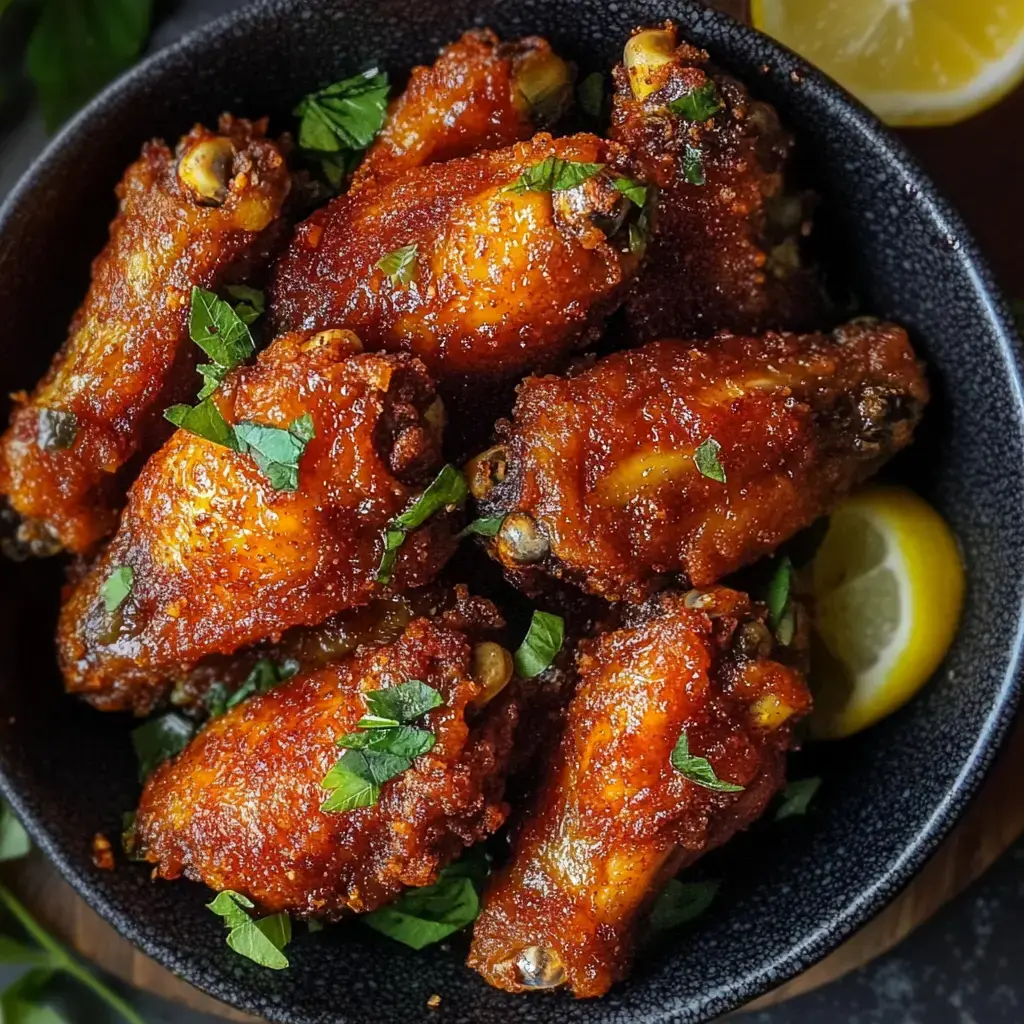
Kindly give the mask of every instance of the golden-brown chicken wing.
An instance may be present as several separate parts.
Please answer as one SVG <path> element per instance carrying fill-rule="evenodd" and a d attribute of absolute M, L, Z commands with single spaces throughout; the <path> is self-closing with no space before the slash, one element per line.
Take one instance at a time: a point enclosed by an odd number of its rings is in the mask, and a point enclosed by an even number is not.
<path fill-rule="evenodd" d="M 187 334 L 191 287 L 214 288 L 266 260 L 274 236 L 283 235 L 282 209 L 290 189 L 290 175 L 280 146 L 265 136 L 266 123 L 224 117 L 218 134 L 196 125 L 173 152 L 161 142 L 148 143 L 116 189 L 120 205 L 107 245 L 94 262 L 89 293 L 71 323 L 68 340 L 31 396 L 17 395 L 10 426 L 0 442 L 0 490 L 23 520 L 19 533 L 24 549 L 47 554 L 61 547 L 85 553 L 114 528 L 134 469 L 170 432 L 162 411 L 196 390 L 196 349 Z"/>
<path fill-rule="evenodd" d="M 342 196 L 301 224 L 288 251 L 276 265 L 272 312 L 281 329 L 342 327 L 356 331 L 369 349 L 408 350 L 421 358 L 437 379 L 456 414 L 481 405 L 489 426 L 495 417 L 489 382 L 514 380 L 533 367 L 554 365 L 569 351 L 593 339 L 606 314 L 618 304 L 639 258 L 628 249 L 628 222 L 639 209 L 613 184 L 621 170 L 619 148 L 588 134 L 556 139 L 542 134 L 508 149 L 410 170 L 395 179 Z M 605 169 L 570 188 L 550 191 L 551 179 L 539 170 L 560 167 L 562 181 L 581 164 L 605 164 Z M 525 171 L 543 178 L 538 187 L 511 188 Z"/>
<path fill-rule="evenodd" d="M 516 720 L 516 703 L 502 696 L 479 710 L 472 705 L 483 689 L 472 677 L 473 649 L 466 631 L 418 617 L 390 645 L 363 650 L 336 665 L 295 678 L 245 702 L 208 724 L 179 757 L 157 769 L 146 785 L 135 822 L 135 847 L 166 879 L 186 875 L 218 890 L 231 889 L 246 895 L 265 910 L 336 919 L 347 910 L 369 911 L 398 894 L 404 886 L 427 886 L 462 849 L 493 832 L 505 820 L 504 773 Z M 395 687 L 416 680 L 437 690 L 443 702 L 414 723 L 434 735 L 432 748 L 412 758 L 411 766 L 380 785 L 377 803 L 342 811 L 321 810 L 328 795 L 321 783 L 339 759 L 338 738 L 357 733 L 358 722 L 370 710 L 363 693 Z"/>
<path fill-rule="evenodd" d="M 802 263 L 800 238 L 810 230 L 809 198 L 787 190 L 786 173 L 792 142 L 772 106 L 751 99 L 745 87 L 710 64 L 708 54 L 685 43 L 676 48 L 677 29 L 669 22 L 663 29 L 639 30 L 625 47 L 624 64 L 616 68 L 611 137 L 627 147 L 646 176 L 660 188 L 648 258 L 627 302 L 628 333 L 634 342 L 667 337 L 705 337 L 722 330 L 753 334 L 768 329 L 811 329 L 822 322 L 823 300 L 814 274 Z"/>
<path fill-rule="evenodd" d="M 640 599 L 655 576 L 675 572 L 701 587 L 757 560 L 830 509 L 850 489 L 908 443 L 929 394 L 923 372 L 901 327 L 860 319 L 830 335 L 769 334 L 752 338 L 724 335 L 705 342 L 663 341 L 607 356 L 576 376 L 528 378 L 520 387 L 513 421 L 499 426 L 499 445 L 471 464 L 468 478 L 482 515 L 505 517 L 490 547 L 515 583 L 528 590 L 541 585 L 546 572 L 612 598 Z"/>
<path fill-rule="evenodd" d="M 578 659 L 580 687 L 570 706 L 565 732 L 542 791 L 515 837 L 511 863 L 491 880 L 475 927 L 469 962 L 490 984 L 515 992 L 567 985 L 577 997 L 601 995 L 628 971 L 634 945 L 652 896 L 667 878 L 756 819 L 783 782 L 785 755 L 791 744 L 791 724 L 809 709 L 810 697 L 799 673 L 771 659 L 773 640 L 764 620 L 766 612 L 735 591 L 715 587 L 708 592 L 664 595 L 638 615 L 638 624 L 583 643 Z"/>
<path fill-rule="evenodd" d="M 405 90 L 391 105 L 387 120 L 356 173 L 352 188 L 357 188 L 370 179 L 391 178 L 412 167 L 468 156 L 479 151 L 498 149 L 530 137 L 536 130 L 553 125 L 571 100 L 572 76 L 570 69 L 542 38 L 530 37 L 503 44 L 491 30 L 469 30 L 459 40 L 444 48 L 433 65 L 414 67 Z"/>
<path fill-rule="evenodd" d="M 342 331 L 281 336 L 253 364 L 236 369 L 212 398 L 236 432 L 248 423 L 248 437 L 258 424 L 279 428 L 269 439 L 284 446 L 297 468 L 292 490 L 284 489 L 268 459 L 275 451 L 263 440 L 263 455 L 237 451 L 181 429 L 147 463 L 130 492 L 120 527 L 106 550 L 68 597 L 60 618 L 58 648 L 66 685 L 101 708 L 147 711 L 186 668 L 210 653 L 229 653 L 298 625 L 318 623 L 337 611 L 367 603 L 384 589 L 377 576 L 386 544 L 381 532 L 437 472 L 443 414 L 432 382 L 419 362 L 408 355 L 352 354 L 359 341 Z M 390 585 L 397 590 L 429 583 L 454 548 L 454 522 L 443 510 L 409 533 L 398 553 Z"/>

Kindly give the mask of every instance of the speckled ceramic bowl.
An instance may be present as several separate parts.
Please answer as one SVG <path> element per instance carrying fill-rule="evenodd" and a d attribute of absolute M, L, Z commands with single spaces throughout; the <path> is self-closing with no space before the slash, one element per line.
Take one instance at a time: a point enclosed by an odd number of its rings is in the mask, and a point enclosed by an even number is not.
<path fill-rule="evenodd" d="M 265 971 L 230 953 L 199 885 L 152 883 L 143 867 L 100 872 L 89 861 L 89 839 L 98 829 L 113 835 L 138 794 L 126 719 L 86 709 L 60 692 L 51 644 L 61 573 L 59 565 L 3 565 L 0 595 L 0 784 L 36 839 L 81 894 L 125 935 L 170 969 L 230 1003 L 276 1020 L 306 1024 L 346 1021 L 551 1022 L 699 1021 L 713 1017 L 779 984 L 824 955 L 884 905 L 905 884 L 961 812 L 992 758 L 1017 703 L 1024 581 L 1024 415 L 1013 325 L 969 236 L 901 146 L 832 83 L 766 39 L 686 0 L 450 0 L 438 5 L 399 0 L 275 0 L 230 15 L 148 60 L 105 92 L 60 134 L 10 197 L 0 216 L 0 392 L 35 381 L 63 334 L 113 210 L 112 187 L 145 138 L 158 134 L 174 138 L 198 119 L 212 119 L 224 108 L 256 117 L 269 111 L 282 129 L 297 98 L 313 88 L 378 62 L 399 76 L 473 24 L 489 24 L 505 36 L 541 32 L 586 69 L 611 66 L 632 26 L 674 17 L 687 35 L 779 107 L 798 138 L 803 168 L 826 202 L 819 232 L 866 308 L 906 324 L 930 367 L 936 396 L 920 440 L 889 474 L 909 481 L 938 505 L 961 538 L 969 575 L 967 610 L 954 649 L 931 685 L 905 709 L 859 738 L 801 756 L 826 778 L 815 814 L 738 839 L 703 869 L 724 879 L 720 899 L 703 919 L 641 955 L 633 977 L 604 1000 L 583 1003 L 558 995 L 515 997 L 490 989 L 463 966 L 462 944 L 415 953 L 356 925 L 312 936 L 299 928 L 286 972 Z M 433 992 L 443 996 L 437 1015 L 425 1007 Z"/>

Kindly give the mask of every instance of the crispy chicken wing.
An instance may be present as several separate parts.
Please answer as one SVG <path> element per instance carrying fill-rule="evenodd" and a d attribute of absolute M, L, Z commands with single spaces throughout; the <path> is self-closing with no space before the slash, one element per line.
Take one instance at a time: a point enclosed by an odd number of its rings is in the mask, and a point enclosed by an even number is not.
<path fill-rule="evenodd" d="M 149 143 L 118 185 L 119 212 L 111 225 L 109 242 L 93 264 L 90 291 L 71 323 L 68 340 L 31 396 L 17 395 L 10 426 L 0 442 L 0 489 L 23 520 L 18 535 L 23 552 L 48 553 L 61 548 L 85 553 L 114 528 L 134 469 L 170 432 L 162 411 L 195 390 L 195 348 L 187 336 L 191 287 L 214 288 L 266 261 L 275 237 L 283 238 L 282 208 L 289 193 L 290 175 L 280 146 L 265 136 L 266 124 L 224 116 L 218 134 L 196 125 L 173 153 L 160 141 Z"/>
<path fill-rule="evenodd" d="M 251 365 L 237 368 L 213 396 L 227 421 L 285 427 L 308 415 L 315 431 L 299 460 L 297 490 L 277 490 L 253 457 L 180 429 L 147 463 L 130 492 L 120 526 L 107 549 L 70 593 L 60 616 L 58 648 L 66 685 L 101 708 L 147 711 L 185 669 L 207 655 L 229 653 L 298 625 L 318 623 L 337 611 L 367 603 L 384 589 L 375 580 L 384 547 L 382 530 L 436 474 L 443 414 L 432 382 L 419 362 L 408 355 L 354 354 L 359 342 L 344 331 L 281 336 Z M 454 548 L 452 517 L 442 511 L 411 532 L 399 551 L 390 587 L 399 590 L 429 582 Z M 123 566 L 132 570 L 130 593 L 111 611 L 107 580 Z"/>
<path fill-rule="evenodd" d="M 576 996 L 598 996 L 626 974 L 644 912 L 663 881 L 755 820 L 782 783 L 792 723 L 809 709 L 810 698 L 799 672 L 771 659 L 773 643 L 763 610 L 735 591 L 715 588 L 705 593 L 665 594 L 637 614 L 638 623 L 583 643 L 578 659 L 580 686 L 570 708 L 565 732 L 544 786 L 513 841 L 512 861 L 490 881 L 474 931 L 469 963 L 491 984 L 513 992 L 567 985 Z M 709 776 L 690 760 L 682 772 L 674 765 L 682 736 L 690 759 L 707 759 L 714 779 L 743 789 L 721 792 L 692 780 Z"/>
<path fill-rule="evenodd" d="M 231 889 L 246 895 L 267 911 L 336 919 L 347 910 L 372 911 L 407 887 L 433 884 L 440 870 L 464 848 L 492 833 L 505 820 L 504 773 L 516 720 L 515 702 L 502 697 L 479 709 L 473 703 L 484 691 L 473 675 L 472 623 L 460 629 L 418 617 L 391 644 L 365 649 L 332 666 L 297 677 L 243 703 L 207 725 L 179 757 L 159 768 L 146 784 L 135 823 L 135 847 L 165 879 L 185 875 L 219 890 Z M 338 737 L 354 732 L 367 709 L 362 692 L 390 688 L 416 679 L 438 690 L 444 703 L 416 723 L 436 736 L 432 749 L 414 758 L 411 767 L 382 784 L 377 804 L 334 813 L 320 809 L 328 794 L 320 784 L 339 758 Z"/>
<path fill-rule="evenodd" d="M 395 179 L 338 198 L 301 224 L 291 245 L 276 267 L 272 312 L 281 329 L 341 327 L 356 331 L 369 349 L 405 350 L 419 356 L 436 377 L 454 413 L 467 416 L 478 407 L 490 426 L 495 405 L 488 383 L 515 380 L 532 367 L 554 365 L 571 350 L 593 340 L 606 314 L 618 304 L 639 260 L 628 248 L 628 222 L 638 209 L 612 184 L 622 156 L 618 148 L 590 134 L 555 139 L 543 134 L 508 149 L 410 170 Z M 607 170 L 564 191 L 508 190 L 520 174 L 548 159 L 609 165 Z M 402 276 L 380 269 L 379 261 L 403 248 L 411 261 Z"/>
<path fill-rule="evenodd" d="M 770 329 L 811 329 L 823 322 L 823 298 L 815 276 L 802 261 L 800 239 L 810 231 L 809 197 L 787 190 L 786 173 L 792 142 L 771 105 L 752 100 L 744 86 L 709 63 L 708 54 L 685 43 L 676 48 L 677 32 L 670 22 L 663 29 L 639 30 L 625 47 L 624 64 L 616 67 L 611 137 L 626 146 L 659 193 L 648 257 L 627 302 L 628 333 L 635 342 L 671 336 L 708 336 L 722 329 L 751 334 Z"/>
<path fill-rule="evenodd" d="M 847 492 L 908 443 L 928 397 L 927 382 L 901 327 L 862 319 L 827 335 L 768 334 L 761 337 L 720 336 L 707 342 L 662 341 L 605 357 L 578 375 L 527 378 L 520 387 L 513 420 L 499 426 L 499 444 L 470 464 L 469 479 L 483 516 L 505 516 L 491 548 L 515 583 L 528 590 L 542 586 L 547 573 L 613 598 L 641 599 L 654 576 L 676 572 L 701 587 L 757 560 L 830 509 Z"/>
<path fill-rule="evenodd" d="M 498 149 L 530 137 L 536 130 L 553 125 L 571 100 L 572 74 L 565 62 L 538 36 L 503 44 L 490 29 L 469 30 L 457 41 L 444 48 L 433 65 L 413 68 L 407 88 L 391 105 L 385 126 L 374 142 L 354 178 L 353 188 L 361 187 L 367 180 L 391 178 L 410 168 L 471 155 L 479 151 Z"/>

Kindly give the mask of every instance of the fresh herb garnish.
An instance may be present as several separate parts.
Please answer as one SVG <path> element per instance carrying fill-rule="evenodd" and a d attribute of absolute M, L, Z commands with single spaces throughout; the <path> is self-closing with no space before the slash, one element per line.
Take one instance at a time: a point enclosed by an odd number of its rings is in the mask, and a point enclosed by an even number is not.
<path fill-rule="evenodd" d="M 652 930 L 657 931 L 669 930 L 698 917 L 708 909 L 718 892 L 720 885 L 719 881 L 683 882 L 677 879 L 670 879 L 659 894 L 653 907 L 649 923 Z"/>
<path fill-rule="evenodd" d="M 516 673 L 522 679 L 532 678 L 548 668 L 562 647 L 564 636 L 564 621 L 560 616 L 535 610 L 526 636 L 514 656 L 514 665 Z"/>
<path fill-rule="evenodd" d="M 134 581 L 134 570 L 130 565 L 115 567 L 101 586 L 100 591 L 107 613 L 112 614 L 121 606 L 131 593 Z"/>
<path fill-rule="evenodd" d="M 577 88 L 578 101 L 582 110 L 590 117 L 597 120 L 603 119 L 607 106 L 607 93 L 604 74 L 600 72 L 592 72 L 582 79 Z"/>
<path fill-rule="evenodd" d="M 48 408 L 40 408 L 37 423 L 37 443 L 40 449 L 47 451 L 66 450 L 73 446 L 77 436 L 78 422 L 77 417 L 74 413 Z"/>
<path fill-rule="evenodd" d="M 668 110 L 683 117 L 686 121 L 697 122 L 705 122 L 718 112 L 724 108 L 724 103 L 714 81 L 709 79 L 702 85 L 694 88 L 682 96 L 668 103 Z"/>
<path fill-rule="evenodd" d="M 284 912 L 255 920 L 246 912 L 255 905 L 246 897 L 232 890 L 224 890 L 206 907 L 222 918 L 228 931 L 227 944 L 232 950 L 262 966 L 274 969 L 288 968 L 288 961 L 281 950 L 290 942 L 292 934 L 290 918 Z"/>
<path fill-rule="evenodd" d="M 189 330 L 191 340 L 220 368 L 226 372 L 251 357 L 256 349 L 247 323 L 230 304 L 213 293 L 194 286 L 191 295 Z"/>
<path fill-rule="evenodd" d="M 215 683 L 206 694 L 205 703 L 211 718 L 215 718 L 240 704 L 253 695 L 264 694 L 279 684 L 295 676 L 300 668 L 299 662 L 294 659 L 286 659 L 279 664 L 268 658 L 261 658 L 255 664 L 239 688 L 230 694 L 222 683 Z"/>
<path fill-rule="evenodd" d="M 775 634 L 777 641 L 783 646 L 787 646 L 792 642 L 796 626 L 795 611 L 791 597 L 793 569 L 789 556 L 782 556 L 769 584 L 766 599 L 769 613 L 768 624 Z"/>
<path fill-rule="evenodd" d="M 781 821 L 793 817 L 806 815 L 810 804 L 823 782 L 820 777 L 810 777 L 788 783 L 782 794 L 782 802 L 775 814 L 775 821 Z"/>
<path fill-rule="evenodd" d="M 390 582 L 398 551 L 409 533 L 421 526 L 426 520 L 444 508 L 463 505 L 469 492 L 464 475 L 451 464 L 444 466 L 429 486 L 413 503 L 408 509 L 389 523 L 383 532 L 384 549 L 375 578 L 378 583 L 386 584 Z"/>
<path fill-rule="evenodd" d="M 505 186 L 503 190 L 522 194 L 527 191 L 550 192 L 567 190 L 575 187 L 600 173 L 606 165 L 599 163 L 574 162 L 551 156 L 524 171 L 515 181 Z"/>
<path fill-rule="evenodd" d="M 709 761 L 705 758 L 690 754 L 685 728 L 681 733 L 670 756 L 670 764 L 688 780 L 707 789 L 722 792 L 740 792 L 745 788 L 719 779 Z"/>
<path fill-rule="evenodd" d="M 235 299 L 234 312 L 248 327 L 265 312 L 266 299 L 263 291 L 242 284 L 226 285 L 223 289 L 231 298 Z"/>
<path fill-rule="evenodd" d="M 139 778 L 142 782 L 162 763 L 181 752 L 192 738 L 196 730 L 195 723 L 179 713 L 171 711 L 152 718 L 132 730 L 131 739 L 138 763 Z"/>
<path fill-rule="evenodd" d="M 639 182 L 629 178 L 623 177 L 617 177 L 613 183 L 614 187 L 638 207 L 643 208 L 647 199 L 647 187 Z"/>
<path fill-rule="evenodd" d="M 692 185 L 701 186 L 705 185 L 705 176 L 702 149 L 688 144 L 684 149 L 683 162 L 683 171 L 685 180 Z"/>
<path fill-rule="evenodd" d="M 396 288 L 406 288 L 417 276 L 417 267 L 416 262 L 418 250 L 418 243 L 413 243 L 397 249 L 387 254 L 376 263 L 376 267 L 382 271 L 389 280 L 392 286 Z"/>
<path fill-rule="evenodd" d="M 485 855 L 474 847 L 458 861 L 444 868 L 433 885 L 408 889 L 395 901 L 362 916 L 360 920 L 375 931 L 417 950 L 441 941 L 471 924 L 480 913 L 479 892 L 489 868 Z"/>
<path fill-rule="evenodd" d="M 505 516 L 496 516 L 492 517 L 484 517 L 478 518 L 469 523 L 458 535 L 459 539 L 472 535 L 476 535 L 488 537 L 496 536 L 500 529 L 501 525 L 504 520 Z"/>
<path fill-rule="evenodd" d="M 724 484 L 726 480 L 726 473 L 718 457 L 721 447 L 713 437 L 709 437 L 696 448 L 693 456 L 694 462 L 698 470 L 703 476 Z"/>
<path fill-rule="evenodd" d="M 164 411 L 164 417 L 174 425 L 213 443 L 235 450 L 238 448 L 234 430 L 224 418 L 212 397 L 206 397 L 195 406 L 179 404 L 170 407 Z"/>
<path fill-rule="evenodd" d="M 340 188 L 345 177 L 355 166 L 385 123 L 389 86 L 387 74 L 371 68 L 364 73 L 342 80 L 303 98 L 293 112 L 300 119 L 299 144 L 311 157 L 319 161 L 326 177 L 335 188 Z"/>
<path fill-rule="evenodd" d="M 250 454 L 273 488 L 279 491 L 296 491 L 298 487 L 298 464 L 309 442 L 316 435 L 312 418 L 308 413 L 297 418 L 285 429 L 244 421 L 236 425 L 234 429 L 238 451 Z"/>
<path fill-rule="evenodd" d="M 326 813 L 376 805 L 383 783 L 407 770 L 415 757 L 432 749 L 436 737 L 427 730 L 411 726 L 412 722 L 444 703 L 437 690 L 418 680 L 412 680 L 394 687 L 364 692 L 363 697 L 370 714 L 362 718 L 358 724 L 363 731 L 345 734 L 336 743 L 346 751 L 321 782 L 330 794 L 320 808 Z"/>

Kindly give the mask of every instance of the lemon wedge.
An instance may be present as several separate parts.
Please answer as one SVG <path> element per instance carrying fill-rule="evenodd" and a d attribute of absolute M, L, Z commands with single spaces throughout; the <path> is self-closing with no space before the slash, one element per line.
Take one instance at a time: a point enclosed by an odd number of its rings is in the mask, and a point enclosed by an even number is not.
<path fill-rule="evenodd" d="M 812 686 L 816 705 L 810 721 L 811 734 L 817 738 L 840 738 L 859 731 L 899 708 L 929 680 L 947 651 L 956 631 L 963 599 L 964 575 L 958 542 L 942 518 L 922 499 L 902 487 L 873 487 L 848 498 L 833 513 L 825 536 L 809 570 L 814 602 L 814 642 L 812 646 Z"/>
<path fill-rule="evenodd" d="M 751 0 L 752 23 L 824 70 L 887 122 L 894 125 L 939 125 L 963 120 L 997 102 L 1024 78 L 1024 0 Z"/>

